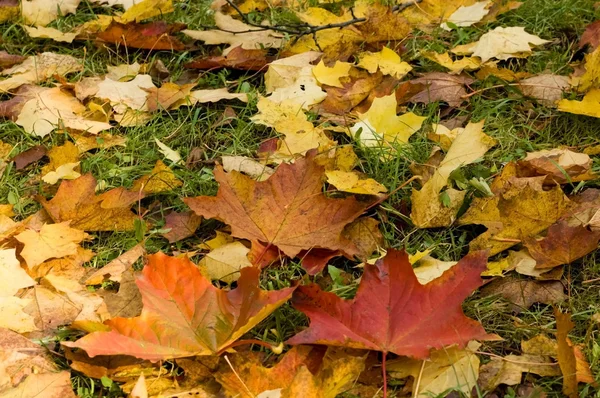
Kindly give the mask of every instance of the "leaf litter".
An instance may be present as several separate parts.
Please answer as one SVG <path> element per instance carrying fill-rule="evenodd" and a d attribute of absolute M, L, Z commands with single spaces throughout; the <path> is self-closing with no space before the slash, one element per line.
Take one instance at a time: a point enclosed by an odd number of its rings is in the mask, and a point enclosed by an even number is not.
<path fill-rule="evenodd" d="M 563 395 L 573 398 L 595 389 L 597 343 L 588 341 L 595 326 L 574 311 L 573 292 L 585 286 L 572 278 L 573 268 L 592 276 L 585 283 L 598 281 L 585 258 L 596 251 L 600 239 L 597 138 L 582 145 L 552 147 L 529 142 L 526 151 L 500 157 L 516 144 L 498 132 L 495 116 L 472 111 L 494 89 L 507 99 L 524 101 L 515 109 L 537 123 L 559 117 L 600 117 L 600 56 L 597 21 L 591 23 L 567 50 L 580 55 L 572 64 L 534 74 L 527 64 L 561 39 L 510 23 L 521 2 L 426 0 L 390 5 L 362 1 L 336 6 L 285 1 L 215 1 L 210 5 L 213 28 L 185 20 L 191 3 L 169 0 L 55 0 L 0 3 L 0 23 L 14 28 L 39 51 L 22 51 L 11 43 L 0 51 L 0 112 L 8 132 L 0 142 L 0 178 L 7 187 L 0 203 L 0 396 L 89 397 L 89 390 L 71 382 L 85 374 L 103 396 L 155 397 L 188 394 L 260 397 L 443 396 L 450 390 L 469 394 L 475 389 L 495 395 L 514 390 L 540 392 L 560 377 Z M 514 338 L 488 321 L 498 313 L 511 317 L 523 336 L 537 335 L 515 347 L 498 349 L 497 340 Z M 247 137 L 228 148 L 217 134 L 239 128 Z M 90 48 L 113 53 L 102 68 L 91 67 Z M 184 113 L 189 116 L 165 134 L 156 129 L 156 120 L 175 120 Z M 537 305 L 545 321 L 532 329 L 525 326 Z M 460 230 L 460 240 L 436 241 L 433 235 Z M 194 147 L 188 147 L 180 134 L 193 125 Z M 133 158 L 130 145 L 147 147 L 148 157 Z M 287 12 L 294 22 L 283 22 L 268 11 Z M 134 135 L 144 129 L 151 133 L 142 144 Z M 96 13 L 79 20 L 89 5 Z M 418 44 L 419 52 L 405 46 L 407 40 Z"/>

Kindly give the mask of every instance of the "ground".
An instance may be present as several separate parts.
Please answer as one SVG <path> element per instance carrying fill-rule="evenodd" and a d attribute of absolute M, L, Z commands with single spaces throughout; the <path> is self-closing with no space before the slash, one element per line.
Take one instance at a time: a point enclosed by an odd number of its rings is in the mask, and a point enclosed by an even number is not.
<path fill-rule="evenodd" d="M 181 188 L 159 196 L 160 204 L 151 208 L 149 216 L 161 220 L 171 210 L 187 210 L 180 198 L 201 195 L 215 195 L 217 187 L 212 174 L 214 160 L 225 154 L 253 156 L 261 142 L 276 135 L 272 130 L 251 123 L 248 118 L 256 112 L 256 96 L 249 103 L 209 104 L 153 114 L 153 119 L 144 126 L 129 128 L 118 127 L 113 130 L 128 137 L 126 148 L 115 147 L 89 154 L 81 160 L 82 172 L 90 172 L 109 187 L 130 186 L 133 180 L 149 172 L 157 160 L 164 158 L 153 141 L 156 137 L 186 158 L 192 148 L 202 148 L 202 162 L 196 168 L 176 167 L 173 172 L 185 183 Z M 535 104 L 512 86 L 493 76 L 470 87 L 475 91 L 468 102 L 450 112 L 455 116 L 466 116 L 474 121 L 486 119 L 485 132 L 498 140 L 499 145 L 488 152 L 483 161 L 464 170 L 467 175 L 490 176 L 506 162 L 521 158 L 525 152 L 562 146 L 580 148 L 600 142 L 600 124 L 597 119 L 565 113 Z M 416 54 L 424 49 L 439 50 L 470 42 L 495 26 L 520 26 L 552 43 L 535 51 L 527 60 L 514 59 L 507 63 L 507 67 L 537 74 L 546 71 L 562 75 L 571 74 L 570 63 L 583 57 L 577 50 L 578 40 L 585 26 L 600 17 L 593 0 L 525 0 L 525 4 L 517 10 L 502 15 L 492 24 L 447 32 L 440 29 L 412 34 L 403 44 L 406 51 L 401 57 L 415 67 L 415 72 L 443 71 L 442 67 L 427 61 L 415 62 Z M 362 161 L 362 170 L 394 192 L 372 215 L 380 220 L 387 244 L 394 248 L 406 248 L 410 253 L 431 248 L 434 256 L 443 260 L 456 260 L 467 253 L 469 241 L 481 232 L 481 228 L 469 226 L 424 230 L 413 229 L 407 216 L 411 186 L 398 187 L 411 177 L 409 166 L 412 162 L 425 162 L 433 144 L 418 133 L 392 160 L 383 160 L 376 154 L 357 146 L 355 150 Z M 187 72 L 183 65 L 201 52 L 152 52 L 101 46 L 91 42 L 70 47 L 47 40 L 31 40 L 18 25 L 2 25 L 0 48 L 14 54 L 31 55 L 45 51 L 68 54 L 84 59 L 85 69 L 80 75 L 70 76 L 70 81 L 107 72 L 105 66 L 161 59 L 170 72 L 173 80 Z M 488 332 L 500 335 L 504 341 L 485 343 L 480 350 L 500 355 L 520 352 L 519 343 L 542 332 L 551 332 L 555 326 L 552 308 L 546 305 L 538 305 L 524 311 L 517 317 L 507 310 L 505 302 L 496 298 L 482 298 L 475 294 L 464 305 L 466 314 L 482 322 Z M 572 334 L 576 343 L 582 344 L 594 374 L 600 374 L 600 348 L 597 328 L 589 325 L 593 314 L 600 312 L 597 283 L 581 283 L 600 277 L 600 267 L 595 252 L 566 267 L 569 297 L 563 304 L 573 315 L 576 327 Z M 148 252 L 192 251 L 199 242 L 211 236 L 217 221 L 202 223 L 195 237 L 170 245 L 157 232 L 162 225 L 156 223 L 151 230 L 126 233 L 94 233 L 94 239 L 86 245 L 98 254 L 87 267 L 101 267 L 137 243 L 142 235 L 146 237 Z M 38 193 L 50 198 L 53 193 L 30 181 L 44 164 L 23 171 L 7 170 L 0 180 L 0 202 L 16 203 L 17 218 L 23 218 L 40 209 L 33 197 Z M 233 83 L 240 90 L 260 93 L 263 89 L 262 74 L 224 70 L 200 73 L 199 88 L 216 88 Z M 308 322 L 302 314 L 285 304 L 252 332 L 258 337 L 266 336 L 274 328 L 280 340 L 284 340 Z M 212 25 L 209 2 L 189 0 L 176 3 L 176 12 L 165 17 L 167 21 L 186 23 L 192 30 Z M 64 134 L 55 133 L 43 139 L 25 134 L 17 124 L 4 120 L 0 122 L 0 139 L 17 146 L 20 152 L 40 143 L 50 147 L 62 144 L 68 137 Z M 262 279 L 263 287 L 272 289 L 288 285 L 290 280 L 303 278 L 301 267 L 292 265 L 286 269 L 268 269 Z M 81 397 L 118 396 L 97 381 L 75 373 L 72 381 Z M 85 3 L 84 11 L 55 21 L 51 26 L 66 30 L 97 14 L 106 14 L 105 8 Z M 448 109 L 444 104 L 434 103 L 427 105 L 411 105 L 407 108 L 435 123 Z M 544 378 L 542 385 L 549 396 L 561 396 L 561 378 Z M 226 106 L 232 106 L 238 118 L 234 123 L 215 126 Z M 361 276 L 347 260 L 337 259 L 334 264 L 356 277 Z M 565 185 L 564 190 L 569 193 L 596 186 L 597 182 Z M 581 397 L 597 396 L 591 385 L 581 390 Z M 337 292 L 352 297 L 356 282 Z M 275 21 L 290 20 L 292 16 L 286 13 L 273 15 Z M 339 134 L 337 142 L 353 144 L 349 138 Z"/>

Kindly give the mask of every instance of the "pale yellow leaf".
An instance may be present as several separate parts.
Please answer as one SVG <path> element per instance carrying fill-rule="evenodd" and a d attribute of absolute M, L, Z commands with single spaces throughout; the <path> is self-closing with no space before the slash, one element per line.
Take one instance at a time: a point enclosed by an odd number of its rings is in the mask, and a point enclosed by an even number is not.
<path fill-rule="evenodd" d="M 391 49 L 385 47 L 379 52 L 374 53 L 370 52 L 365 52 L 358 55 L 360 60 L 357 66 L 366 70 L 370 73 L 376 73 L 378 69 L 385 75 L 390 75 L 398 79 L 402 78 L 413 69 L 408 63 L 402 61 L 399 55 Z"/>
<path fill-rule="evenodd" d="M 73 169 L 79 166 L 80 162 L 76 162 L 72 163 L 67 163 L 59 166 L 55 171 L 51 171 L 42 177 L 42 181 L 46 182 L 48 184 L 52 185 L 57 183 L 60 179 L 68 180 L 72 180 L 77 178 L 81 176 L 79 172 Z"/>
<path fill-rule="evenodd" d="M 240 242 L 235 241 L 219 247 L 206 254 L 204 258 L 199 263 L 199 267 L 204 268 L 212 280 L 220 280 L 227 283 L 231 283 L 235 281 L 239 278 L 241 268 L 253 266 L 247 257 L 249 249 Z"/>
<path fill-rule="evenodd" d="M 371 178 L 365 178 L 361 179 L 357 173 L 352 171 L 345 171 L 336 170 L 332 171 L 327 171 L 326 175 L 328 182 L 336 187 L 340 191 L 359 194 L 372 195 L 376 195 L 387 192 L 387 189 L 377 181 Z"/>
<path fill-rule="evenodd" d="M 323 85 L 323 84 L 336 87 L 343 87 L 342 83 L 340 82 L 340 78 L 348 76 L 349 72 L 352 67 L 352 64 L 345 62 L 336 61 L 334 66 L 330 67 L 326 66 L 322 59 L 317 65 L 312 68 L 312 72 L 319 84 Z"/>
<path fill-rule="evenodd" d="M 448 31 L 454 29 L 449 26 L 447 22 L 449 22 L 458 27 L 467 27 L 479 22 L 489 13 L 491 4 L 491 0 L 485 0 L 487 1 L 478 2 L 468 6 L 461 6 L 453 13 L 448 17 L 447 21 L 441 24 L 440 27 Z"/>
<path fill-rule="evenodd" d="M 38 38 L 51 39 L 55 41 L 60 42 L 72 43 L 78 34 L 78 32 L 62 32 L 54 28 L 43 27 L 41 26 L 37 27 L 21 26 L 31 38 Z"/>
<path fill-rule="evenodd" d="M 19 261 L 16 257 L 16 249 L 0 249 L 0 297 L 9 297 L 14 295 L 19 291 L 17 290 L 35 285 L 35 281 L 29 276 L 21 266 Z"/>
<path fill-rule="evenodd" d="M 26 23 L 38 26 L 45 26 L 56 19 L 61 15 L 65 15 L 75 13 L 78 6 L 81 0 L 25 0 L 21 2 L 21 14 Z"/>

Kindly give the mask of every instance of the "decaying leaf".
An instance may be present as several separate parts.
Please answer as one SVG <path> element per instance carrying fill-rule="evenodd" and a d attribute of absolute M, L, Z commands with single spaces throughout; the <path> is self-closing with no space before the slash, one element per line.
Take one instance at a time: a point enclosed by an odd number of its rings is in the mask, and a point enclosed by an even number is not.
<path fill-rule="evenodd" d="M 436 72 L 430 72 L 419 78 L 411 80 L 409 84 L 416 85 L 423 85 L 423 89 L 409 99 L 410 102 L 420 102 L 426 104 L 437 101 L 443 101 L 448 103 L 448 105 L 455 107 L 459 106 L 464 100 L 463 98 L 467 93 L 464 86 L 472 83 L 474 81 L 470 78 L 465 76 L 460 76 Z"/>
<path fill-rule="evenodd" d="M 178 179 L 170 168 L 159 159 L 150 173 L 141 177 L 133 182 L 132 191 L 144 193 L 144 195 L 153 194 L 170 191 L 183 185 L 183 182 Z"/>
<path fill-rule="evenodd" d="M 535 281 L 523 279 L 507 278 L 494 281 L 482 289 L 483 296 L 496 295 L 500 295 L 512 304 L 511 308 L 513 312 L 518 313 L 531 307 L 534 303 L 553 304 L 559 303 L 566 299 L 563 286 L 560 281 Z"/>
<path fill-rule="evenodd" d="M 542 104 L 546 106 L 555 106 L 556 102 L 562 99 L 563 92 L 566 91 L 569 86 L 569 82 L 567 76 L 562 76 L 550 74 L 543 74 L 529 78 L 519 81 L 519 87 L 524 95 L 535 98 Z"/>
<path fill-rule="evenodd" d="M 528 153 L 526 157 L 518 162 L 517 169 L 519 176 L 525 177 L 547 175 L 551 183 L 557 183 L 562 184 L 581 181 L 590 180 L 597 178 L 596 174 L 592 172 L 592 160 L 587 154 L 575 152 L 568 149 L 556 149 L 538 151 Z"/>
<path fill-rule="evenodd" d="M 231 283 L 235 281 L 239 278 L 241 269 L 247 267 L 252 267 L 253 265 L 248 258 L 249 249 L 240 242 L 236 241 L 224 245 L 214 249 L 205 255 L 203 259 L 198 264 L 202 271 L 204 271 L 211 280 L 220 280 L 227 283 Z"/>
<path fill-rule="evenodd" d="M 109 26 L 94 35 L 95 37 L 106 42 L 131 48 L 135 48 L 151 50 L 163 50 L 180 51 L 185 49 L 185 45 L 176 37 L 173 34 L 186 28 L 184 24 L 179 24 L 169 25 L 163 21 L 158 21 L 145 24 L 134 23 L 132 22 L 125 24 L 111 18 Z"/>
<path fill-rule="evenodd" d="M 202 218 L 191 211 L 179 213 L 174 210 L 165 217 L 165 222 L 164 229 L 170 229 L 169 231 L 161 234 L 164 237 L 171 243 L 193 236 L 196 230 L 200 225 Z"/>
<path fill-rule="evenodd" d="M 442 54 L 434 52 L 422 52 L 421 55 L 430 60 L 435 62 L 444 67 L 449 69 L 449 74 L 460 74 L 464 70 L 468 71 L 475 70 L 479 69 L 481 66 L 481 62 L 479 58 L 475 57 L 464 57 L 457 60 L 453 60 L 447 52 Z"/>
<path fill-rule="evenodd" d="M 148 257 L 148 263 L 137 283 L 144 301 L 144 307 L 140 316 L 136 318 L 115 318 L 106 322 L 113 329 L 109 332 L 94 332 L 73 343 L 62 342 L 65 346 L 83 348 L 90 356 L 122 354 L 155 361 L 164 359 L 214 354 L 225 348 L 240 337 L 290 298 L 294 288 L 267 292 L 258 288 L 259 270 L 253 267 L 242 268 L 237 289 L 227 291 L 214 288 L 209 280 L 203 277 L 197 267 L 185 257 L 175 258 L 159 253 Z M 182 285 L 181 280 L 187 281 Z"/>
<path fill-rule="evenodd" d="M 446 21 L 440 25 L 445 30 L 452 31 L 452 27 L 447 23 L 457 27 L 461 27 L 470 26 L 480 21 L 490 12 L 491 0 L 484 0 L 486 1 L 477 2 L 471 5 L 459 7 L 455 12 L 450 15 Z"/>
<path fill-rule="evenodd" d="M 355 348 L 370 349 L 423 359 L 428 357 L 432 348 L 440 348 L 455 344 L 462 348 L 472 339 L 494 339 L 493 335 L 487 334 L 479 323 L 466 317 L 462 312 L 461 303 L 470 293 L 482 283 L 479 275 L 485 268 L 485 252 L 474 253 L 466 257 L 436 280 L 424 286 L 419 283 L 408 260 L 408 254 L 390 249 L 385 258 L 373 265 L 367 264 L 354 300 L 344 300 L 332 293 L 323 292 L 316 284 L 299 287 L 293 298 L 294 307 L 307 314 L 311 320 L 310 327 L 288 340 L 289 344 L 322 344 Z M 399 283 L 405 288 L 397 289 Z"/>
<path fill-rule="evenodd" d="M 529 373 L 538 375 L 543 377 L 556 376 L 560 376 L 560 370 L 556 363 L 551 361 L 547 356 L 527 354 L 519 355 L 512 354 L 499 358 L 495 357 L 489 362 L 481 367 L 478 383 L 485 391 L 491 391 L 501 384 L 513 386 L 521 383 L 524 373 Z"/>
<path fill-rule="evenodd" d="M 4 80 L 0 80 L 0 91 L 7 91 L 18 87 L 25 84 L 36 83 L 40 83 L 50 78 L 55 75 L 64 76 L 70 73 L 82 71 L 83 65 L 81 61 L 71 56 L 46 52 L 37 55 L 28 57 L 22 63 L 1 71 L 2 76 L 11 76 Z"/>
<path fill-rule="evenodd" d="M 270 178 L 262 182 L 258 182 L 238 172 L 225 173 L 219 165 L 214 172 L 216 180 L 220 183 L 219 190 L 216 197 L 207 197 L 185 198 L 184 202 L 199 215 L 208 218 L 218 218 L 232 227 L 232 235 L 236 237 L 261 242 L 270 246 L 275 246 L 290 257 L 295 257 L 302 249 L 323 248 L 334 250 L 341 250 L 349 255 L 355 254 L 357 249 L 351 242 L 342 235 L 343 228 L 360 215 L 369 204 L 358 202 L 355 198 L 335 199 L 326 197 L 322 193 L 324 170 L 315 161 L 313 152 L 291 164 L 282 164 Z"/>
<path fill-rule="evenodd" d="M 81 0 L 28 0 L 21 3 L 21 13 L 26 23 L 38 26 L 45 26 L 59 17 L 59 15 L 66 15 L 75 12 Z"/>

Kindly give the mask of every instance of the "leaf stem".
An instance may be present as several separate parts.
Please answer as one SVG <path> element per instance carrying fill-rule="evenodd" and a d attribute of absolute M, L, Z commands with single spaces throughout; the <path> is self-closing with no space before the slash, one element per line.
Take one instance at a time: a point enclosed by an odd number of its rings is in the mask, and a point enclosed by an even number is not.
<path fill-rule="evenodd" d="M 382 366 L 383 386 L 383 398 L 387 398 L 387 383 L 386 364 L 387 352 L 383 351 L 385 352 L 382 352 Z"/>

